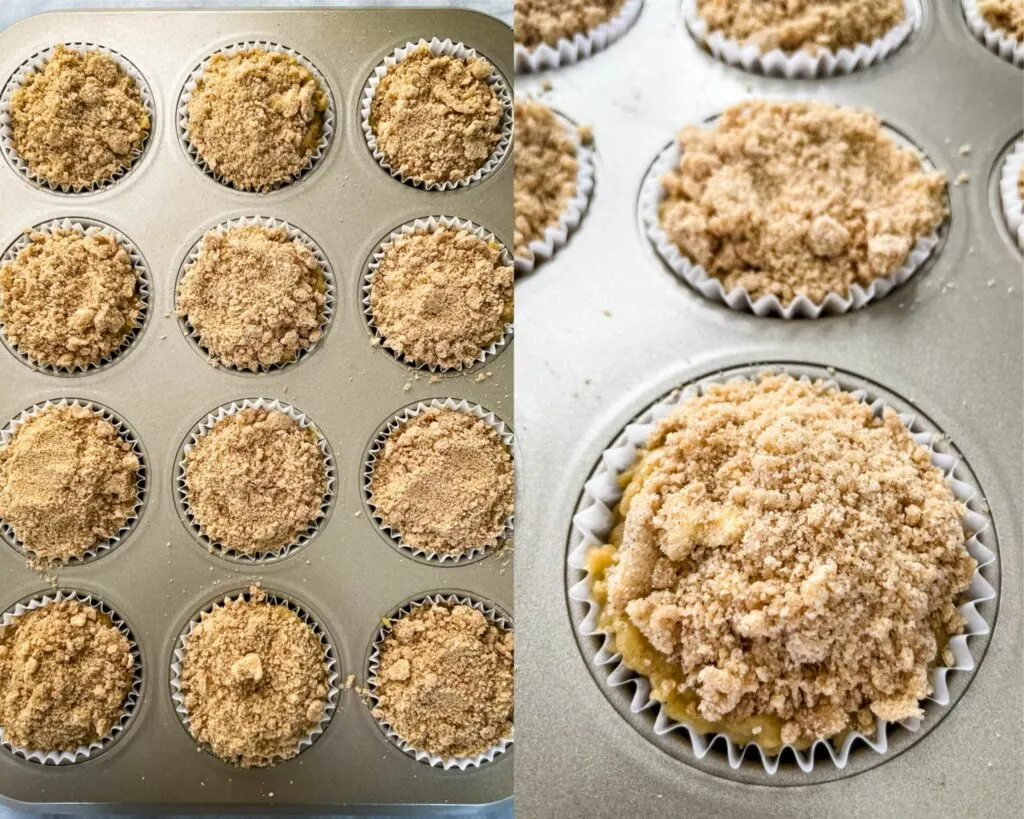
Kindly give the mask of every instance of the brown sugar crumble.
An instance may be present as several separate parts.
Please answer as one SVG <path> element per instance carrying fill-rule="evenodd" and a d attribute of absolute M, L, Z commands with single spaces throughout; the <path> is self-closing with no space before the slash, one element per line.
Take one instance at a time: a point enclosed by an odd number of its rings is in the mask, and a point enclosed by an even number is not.
<path fill-rule="evenodd" d="M 189 140 L 213 172 L 240 189 L 265 192 L 296 177 L 305 167 L 322 140 L 328 99 L 313 73 L 289 54 L 254 48 L 228 55 L 221 52 L 210 58 L 187 104 L 187 128 Z"/>
<path fill-rule="evenodd" d="M 578 34 L 585 34 L 618 15 L 626 0 L 516 0 L 515 7 L 515 41 L 531 49 L 541 44 L 556 45 L 560 39 L 571 39 Z"/>
<path fill-rule="evenodd" d="M 116 535 L 133 514 L 138 498 L 139 461 L 131 445 L 112 424 L 92 410 L 80 406 L 64 405 L 47 407 L 16 428 L 10 440 L 0 450 L 0 517 L 10 526 L 37 566 L 46 567 L 83 557 L 86 552 Z"/>
<path fill-rule="evenodd" d="M 51 183 L 64 186 L 87 187 L 107 181 L 130 165 L 150 131 L 150 117 L 134 79 L 111 57 L 96 50 L 80 52 L 58 44 L 42 68 L 28 75 L 11 97 L 10 124 L 13 147 L 35 175 Z"/>
<path fill-rule="evenodd" d="M 513 266 L 502 261 L 502 248 L 496 243 L 475 235 L 466 229 L 440 228 L 401 235 L 385 251 L 371 279 L 370 306 L 374 323 L 384 345 L 415 364 L 448 368 L 470 365 L 490 345 L 498 340 L 513 317 Z"/>
<path fill-rule="evenodd" d="M 706 22 L 710 31 L 721 31 L 729 38 L 768 51 L 778 48 L 786 52 L 794 52 L 802 49 L 814 53 L 822 49 L 852 48 L 861 43 L 869 44 L 905 21 L 904 0 L 698 0 L 697 12 Z"/>
<path fill-rule="evenodd" d="M 434 183 L 452 182 L 468 178 L 486 163 L 501 141 L 503 112 L 501 100 L 487 80 L 494 68 L 485 60 L 475 57 L 462 58 L 433 54 L 425 44 L 411 52 L 381 77 L 372 101 L 369 122 L 379 150 L 390 165 L 408 177 Z"/>
<path fill-rule="evenodd" d="M 298 240 L 290 239 L 285 228 L 254 226 L 231 227 L 224 232 L 210 231 L 204 235 L 198 256 L 188 267 L 179 284 L 177 311 L 198 335 L 200 345 L 218 363 L 245 370 L 256 371 L 292 361 L 321 338 L 326 298 L 325 271 L 311 250 Z"/>
<path fill-rule="evenodd" d="M 16 747 L 39 752 L 71 752 L 105 738 L 119 722 L 132 687 L 134 662 L 128 640 L 106 616 L 92 606 L 72 599 L 47 604 L 16 617 L 9 626 L 0 627 L 0 722 L 5 740 Z"/>
<path fill-rule="evenodd" d="M 682 253 L 721 281 L 727 291 L 744 287 L 753 299 L 770 293 L 787 305 L 800 293 L 818 304 L 832 291 L 846 297 L 852 284 L 865 286 L 903 266 L 916 241 L 940 225 L 947 214 L 944 173 L 924 170 L 919 152 L 895 143 L 874 113 L 817 102 L 752 101 L 728 108 L 712 127 L 684 126 L 677 139 L 681 157 L 678 166 L 660 179 L 665 196 L 660 206 L 661 225 Z"/>
<path fill-rule="evenodd" d="M 385 525 L 399 533 L 406 544 L 430 554 L 456 556 L 475 548 L 483 549 L 497 544 L 505 530 L 505 522 L 514 510 L 514 471 L 511 452 L 494 428 L 485 421 L 466 411 L 433 407 L 402 424 L 391 433 L 377 459 L 371 483 L 371 502 Z"/>
<path fill-rule="evenodd" d="M 0 325 L 9 342 L 40 364 L 70 369 L 100 364 L 103 359 L 118 349 L 141 315 L 142 302 L 139 296 L 139 276 L 127 251 L 113 236 L 98 233 L 88 236 L 78 229 L 60 229 L 50 233 L 26 231 L 30 243 L 19 252 L 14 260 L 0 268 Z"/>
<path fill-rule="evenodd" d="M 328 698 L 328 677 L 322 645 L 313 630 L 285 605 L 270 603 L 265 591 L 254 585 L 249 591 L 249 600 L 242 596 L 227 600 L 203 615 L 186 639 L 180 674 L 180 683 L 193 737 L 223 760 L 241 767 L 266 767 L 299 754 L 299 744 L 317 728 L 324 714 Z"/>
<path fill-rule="evenodd" d="M 596 596 L 607 595 L 601 623 L 613 633 L 631 668 L 652 676 L 653 694 L 708 730 L 728 730 L 739 741 L 756 741 L 776 750 L 785 743 L 803 746 L 853 730 L 872 732 L 875 718 L 897 721 L 921 715 L 919 701 L 931 693 L 930 672 L 939 660 L 951 661 L 947 638 L 964 630 L 956 602 L 968 586 L 976 564 L 966 549 L 961 506 L 924 447 L 916 443 L 891 407 L 878 419 L 867 404 L 822 382 L 798 381 L 787 375 L 763 374 L 757 381 L 737 380 L 709 387 L 702 396 L 685 401 L 656 426 L 625 489 L 618 546 L 594 588 Z"/>
<path fill-rule="evenodd" d="M 319 518 L 327 483 L 325 463 L 314 432 L 280 411 L 261 408 L 246 408 L 221 419 L 197 439 L 185 457 L 184 471 L 187 499 L 195 520 L 206 535 L 222 547 L 244 554 L 271 552 L 292 543 L 300 533 Z"/>
<path fill-rule="evenodd" d="M 474 756 L 512 736 L 514 701 L 514 635 L 489 622 L 481 612 L 464 604 L 426 604 L 394 621 L 391 630 L 381 645 L 378 681 L 373 692 L 378 701 L 372 715 L 388 724 L 413 748 L 446 758 Z"/>
<path fill-rule="evenodd" d="M 1019 0 L 980 0 L 977 4 L 978 12 L 989 26 L 1020 43 L 1024 43 L 1024 4 Z"/>
<path fill-rule="evenodd" d="M 543 238 L 546 228 L 557 225 L 571 199 L 576 195 L 578 167 L 576 158 L 577 145 L 571 133 L 550 108 L 540 102 L 518 98 L 515 102 L 515 172 L 514 195 L 515 230 L 515 255 L 520 258 L 530 258 L 529 242 Z"/>

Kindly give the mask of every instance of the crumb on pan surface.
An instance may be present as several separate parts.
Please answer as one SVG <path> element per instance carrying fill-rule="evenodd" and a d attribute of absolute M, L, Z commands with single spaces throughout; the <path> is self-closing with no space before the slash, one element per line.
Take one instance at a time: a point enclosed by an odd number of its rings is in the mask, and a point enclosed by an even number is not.
<path fill-rule="evenodd" d="M 622 10 L 625 0 L 515 0 L 515 41 L 531 49 L 543 43 L 554 46 L 562 39 L 571 39 L 574 35 L 586 33 L 615 17 Z"/>
<path fill-rule="evenodd" d="M 1019 0 L 979 0 L 977 7 L 979 13 L 989 26 L 1011 38 L 1019 43 L 1024 43 L 1024 4 Z"/>

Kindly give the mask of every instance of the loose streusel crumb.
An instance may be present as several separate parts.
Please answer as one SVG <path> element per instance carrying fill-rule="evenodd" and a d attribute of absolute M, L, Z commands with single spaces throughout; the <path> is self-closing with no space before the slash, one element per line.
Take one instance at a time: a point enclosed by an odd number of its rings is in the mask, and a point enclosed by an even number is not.
<path fill-rule="evenodd" d="M 515 186 L 514 201 L 515 223 L 515 256 L 530 259 L 529 242 L 542 238 L 547 227 L 557 225 L 570 199 L 575 196 L 578 169 L 576 157 L 577 147 L 571 134 L 550 108 L 540 102 L 519 98 L 515 102 Z"/>
<path fill-rule="evenodd" d="M 201 435 L 185 457 L 185 479 L 188 502 L 196 521 L 209 538 L 223 547 L 245 554 L 273 551 L 290 543 L 319 517 L 327 482 L 325 464 L 314 433 L 279 410 L 245 408 L 216 422 L 205 434 Z"/>
<path fill-rule="evenodd" d="M 105 738 L 120 720 L 132 686 L 134 662 L 127 638 L 96 608 L 73 599 L 48 604 L 19 616 L 7 627 L 0 627 L 0 723 L 6 741 L 17 747 L 40 752 L 70 752 Z"/>
<path fill-rule="evenodd" d="M 494 89 L 487 81 L 493 69 L 486 60 L 474 57 L 463 59 L 445 55 L 434 55 L 427 46 L 421 46 L 395 65 L 381 78 L 374 95 L 369 120 L 378 148 L 392 167 L 409 177 L 437 183 L 460 180 L 470 176 L 486 163 L 501 140 L 502 104 Z"/>
<path fill-rule="evenodd" d="M 374 717 L 388 723 L 401 738 L 417 749 L 447 758 L 477 755 L 512 735 L 514 702 L 514 635 L 489 622 L 480 611 L 463 604 L 427 604 L 396 620 L 381 646 Z"/>
<path fill-rule="evenodd" d="M 821 49 L 852 48 L 861 43 L 868 44 L 881 37 L 905 20 L 904 0 L 698 0 L 698 13 L 706 21 L 710 32 L 721 30 L 727 37 L 766 51 L 778 48 L 786 52 L 794 52 L 803 49 L 814 53 Z"/>
<path fill-rule="evenodd" d="M 10 123 L 13 146 L 34 174 L 54 184 L 86 187 L 106 181 L 129 166 L 150 131 L 150 118 L 135 81 L 110 57 L 96 50 L 82 53 L 59 44 L 42 68 L 31 73 L 11 96 Z"/>
<path fill-rule="evenodd" d="M 237 596 L 203 614 L 186 641 L 181 667 L 181 687 L 193 737 L 223 760 L 244 767 L 266 767 L 299 754 L 299 743 L 316 729 L 326 709 L 328 681 L 322 645 L 312 629 L 285 605 L 270 603 L 258 585 L 249 589 L 250 600 Z"/>
<path fill-rule="evenodd" d="M 802 293 L 818 304 L 832 291 L 848 297 L 851 284 L 867 285 L 896 271 L 906 260 L 915 242 L 938 226 L 947 214 L 943 173 L 925 171 L 918 151 L 898 145 L 883 129 L 880 119 L 869 112 L 817 102 L 752 101 L 728 108 L 710 129 L 689 124 L 677 136 L 681 157 L 678 167 L 661 178 L 665 196 L 660 208 L 662 224 L 668 236 L 685 255 L 723 283 L 726 291 L 744 287 L 753 299 L 772 293 L 785 305 Z"/>
<path fill-rule="evenodd" d="M 494 428 L 470 412 L 434 407 L 407 421 L 390 434 L 375 466 L 371 486 L 371 502 L 385 525 L 398 532 L 406 544 L 432 554 L 458 556 L 473 548 L 483 548 L 497 544 L 514 507 L 514 472 L 511 453 Z"/>
<path fill-rule="evenodd" d="M 18 426 L 9 442 L 0 449 L 0 516 L 11 528 L 39 567 L 51 566 L 84 556 L 87 551 L 117 534 L 133 513 L 137 500 L 137 487 L 140 464 L 131 444 L 123 438 L 115 427 L 97 413 L 83 406 L 50 406 Z"/>
<path fill-rule="evenodd" d="M 628 640 L 628 629 L 637 629 L 645 641 L 647 672 L 657 668 L 656 697 L 697 700 L 694 717 L 707 721 L 709 730 L 761 727 L 764 742 L 804 745 L 852 730 L 872 731 L 875 716 L 891 722 L 922 715 L 918 702 L 932 691 L 929 674 L 945 649 L 947 636 L 962 633 L 964 623 L 956 607 L 977 565 L 966 550 L 961 506 L 924 447 L 916 443 L 891 407 L 876 419 L 869 405 L 820 381 L 798 381 L 789 376 L 764 374 L 756 381 L 734 380 L 684 402 L 657 425 L 625 492 L 620 546 L 608 570 L 603 624 Z"/>
<path fill-rule="evenodd" d="M 441 228 L 402 235 L 386 250 L 372 279 L 370 301 L 373 318 L 385 346 L 418 364 L 449 368 L 470 364 L 478 358 L 481 352 L 501 337 L 505 326 L 513 317 L 514 268 L 501 261 L 501 247 L 464 229 Z"/>
<path fill-rule="evenodd" d="M 584 34 L 615 17 L 622 10 L 625 0 L 515 0 L 515 41 L 530 49 L 541 44 L 556 45 L 560 39 L 571 39 L 578 34 Z"/>
<path fill-rule="evenodd" d="M 187 129 L 189 139 L 210 168 L 221 177 L 242 190 L 267 191 L 298 176 L 321 141 L 328 98 L 311 71 L 289 54 L 254 48 L 227 55 L 220 52 L 211 58 L 187 104 Z"/>
<path fill-rule="evenodd" d="M 31 243 L 20 251 L 14 260 L 0 268 L 0 324 L 9 341 L 40 364 L 70 369 L 97 365 L 119 347 L 141 314 L 142 303 L 138 294 L 139 278 L 128 253 L 114 237 L 103 234 L 87 236 L 77 229 L 61 229 L 50 233 L 26 231 Z"/>
<path fill-rule="evenodd" d="M 243 226 L 205 233 L 197 259 L 188 267 L 178 287 L 178 314 L 184 317 L 199 336 L 200 345 L 220 364 L 253 371 L 289 362 L 320 339 L 326 299 L 324 270 L 312 251 L 300 241 L 290 239 L 284 227 Z"/>
<path fill-rule="evenodd" d="M 1005 34 L 1018 42 L 1024 42 L 1024 4 L 1019 0 L 980 0 L 977 5 L 978 11 L 990 27 Z"/>

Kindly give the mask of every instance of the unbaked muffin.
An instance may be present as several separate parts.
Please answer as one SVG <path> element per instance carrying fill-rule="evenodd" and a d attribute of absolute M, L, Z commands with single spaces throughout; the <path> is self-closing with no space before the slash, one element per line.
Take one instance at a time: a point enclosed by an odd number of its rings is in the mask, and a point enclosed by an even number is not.
<path fill-rule="evenodd" d="M 612 19 L 622 10 L 625 0 L 515 0 L 515 41 L 529 49 L 542 44 L 554 46 L 562 39 L 572 39 L 575 35 L 587 33 Z"/>

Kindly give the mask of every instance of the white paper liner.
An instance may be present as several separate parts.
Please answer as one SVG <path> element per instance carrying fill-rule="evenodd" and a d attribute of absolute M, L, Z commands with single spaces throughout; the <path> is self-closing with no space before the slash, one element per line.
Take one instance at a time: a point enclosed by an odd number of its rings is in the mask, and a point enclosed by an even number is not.
<path fill-rule="evenodd" d="M 128 59 L 118 52 L 98 44 L 81 42 L 62 43 L 66 48 L 83 53 L 97 51 L 111 58 L 134 80 L 142 102 L 149 116 L 150 126 L 140 146 L 133 149 L 130 160 L 109 178 L 86 186 L 56 183 L 34 173 L 17 151 L 13 143 L 10 113 L 11 97 L 29 75 L 41 69 L 54 53 L 56 46 L 52 46 L 35 53 L 21 64 L 9 78 L 0 96 L 0 148 L 11 167 L 33 185 L 44 190 L 68 194 L 90 193 L 110 187 L 124 177 L 135 167 L 149 145 L 156 124 L 154 99 L 148 83 L 141 73 Z"/>
<path fill-rule="evenodd" d="M 267 193 L 297 182 L 319 164 L 328 148 L 335 130 L 339 125 L 332 91 L 324 76 L 315 64 L 298 52 L 279 44 L 263 40 L 248 40 L 229 45 L 212 52 L 193 68 L 180 91 L 176 107 L 176 129 L 180 145 L 194 165 L 222 185 L 246 193 Z M 227 179 L 211 168 L 188 136 L 188 103 L 211 59 L 218 54 L 230 56 L 252 49 L 260 49 L 270 52 L 286 54 L 295 60 L 312 74 L 327 99 L 327 107 L 323 114 L 322 133 L 319 143 L 298 171 L 264 189 L 242 187 Z"/>
<path fill-rule="evenodd" d="M 940 242 L 940 232 L 948 225 L 949 217 L 936 229 L 918 238 L 903 265 L 888 276 L 877 278 L 866 287 L 856 283 L 850 285 L 848 298 L 831 291 L 819 304 L 802 294 L 798 295 L 785 307 L 775 294 L 766 294 L 754 300 L 744 287 L 735 287 L 727 292 L 719 279 L 708 274 L 704 268 L 688 259 L 668 236 L 661 224 L 659 206 L 664 197 L 660 178 L 677 167 L 681 157 L 678 142 L 674 140 L 660 152 L 643 180 L 639 200 L 640 217 L 646 233 L 658 255 L 676 275 L 709 300 L 725 304 L 733 310 L 752 313 L 760 317 L 812 318 L 858 310 L 882 298 L 908 280 L 930 257 Z M 899 144 L 917 150 L 921 154 L 923 170 L 930 172 L 936 169 L 925 155 L 897 131 L 883 124 L 884 131 Z"/>
<path fill-rule="evenodd" d="M 406 543 L 400 533 L 386 524 L 380 516 L 373 502 L 372 483 L 375 467 L 389 437 L 404 424 L 431 408 L 442 408 L 470 413 L 490 426 L 496 431 L 515 464 L 514 435 L 510 427 L 492 411 L 463 399 L 446 398 L 422 401 L 404 408 L 394 415 L 375 437 L 368 448 L 363 469 L 363 494 L 368 513 L 375 526 L 401 551 L 419 559 L 444 566 L 459 565 L 472 561 L 499 550 L 511 542 L 514 532 L 514 514 L 506 518 L 504 529 L 494 544 L 483 547 L 472 547 L 456 555 L 433 553 Z"/>
<path fill-rule="evenodd" d="M 1024 67 L 1024 43 L 1019 42 L 1007 34 L 992 28 L 979 12 L 977 6 L 977 0 L 961 0 L 963 12 L 968 26 L 973 35 L 991 51 L 1007 61 L 1018 67 Z"/>
<path fill-rule="evenodd" d="M 844 47 L 837 50 L 823 48 L 813 53 L 802 49 L 787 53 L 779 47 L 765 53 L 756 45 L 747 45 L 727 36 L 720 30 L 709 32 L 708 24 L 698 13 L 697 0 L 682 0 L 682 15 L 687 28 L 696 42 L 708 48 L 715 57 L 729 65 L 740 67 L 749 72 L 792 79 L 801 78 L 820 78 L 848 74 L 880 62 L 900 48 L 921 25 L 923 16 L 920 0 L 904 0 L 905 20 L 871 43 L 859 43 L 853 48 Z"/>
<path fill-rule="evenodd" d="M 542 237 L 529 242 L 527 248 L 528 255 L 515 257 L 515 269 L 518 274 L 528 274 L 543 262 L 551 259 L 559 249 L 566 245 L 570 236 L 579 226 L 588 208 L 595 181 L 594 153 L 592 148 L 582 143 L 577 125 L 562 114 L 553 111 L 554 115 L 567 131 L 576 148 L 577 175 L 575 193 L 568 201 L 556 224 L 547 226 Z"/>
<path fill-rule="evenodd" d="M 266 604 L 284 606 L 297 615 L 302 622 L 314 633 L 322 648 L 324 665 L 327 672 L 327 693 L 324 710 L 317 726 L 299 741 L 294 754 L 276 758 L 263 768 L 269 768 L 298 756 L 317 741 L 326 729 L 336 711 L 340 692 L 339 683 L 341 672 L 335 649 L 326 631 L 314 616 L 310 614 L 304 606 L 286 594 L 266 589 L 261 590 L 267 594 Z M 239 589 L 209 603 L 193 615 L 175 642 L 170 669 L 171 696 L 175 712 L 185 729 L 201 749 L 215 756 L 209 748 L 195 739 L 192 733 L 190 715 L 185 703 L 185 694 L 182 688 L 181 674 L 187 644 L 195 627 L 200 623 L 203 615 L 223 606 L 227 601 L 241 598 L 251 600 L 249 589 Z"/>
<path fill-rule="evenodd" d="M 394 229 L 386 239 L 377 246 L 362 276 L 361 289 L 363 314 L 375 344 L 406 365 L 434 373 L 465 371 L 488 361 L 504 349 L 513 338 L 514 326 L 512 322 L 505 323 L 501 335 L 486 348 L 482 348 L 474 360 L 447 367 L 442 365 L 419 362 L 389 347 L 384 336 L 377 327 L 371 305 L 373 278 L 386 252 L 392 248 L 397 238 L 417 233 L 424 233 L 447 229 L 464 230 L 487 242 L 494 242 L 501 247 L 500 260 L 503 265 L 514 267 L 514 260 L 511 253 L 495 235 L 472 221 L 441 215 L 413 220 Z"/>
<path fill-rule="evenodd" d="M 507 632 L 513 632 L 512 620 L 494 605 L 462 594 L 440 592 L 430 594 L 403 605 L 386 618 L 378 628 L 368 660 L 367 686 L 371 712 L 377 708 L 379 701 L 376 692 L 382 644 L 390 634 L 395 621 L 403 618 L 416 609 L 428 605 L 466 605 L 482 613 L 490 623 Z M 478 768 L 506 752 L 513 744 L 513 735 L 505 738 L 485 751 L 470 757 L 445 757 L 417 749 L 399 735 L 386 720 L 374 717 L 378 725 L 390 742 L 408 755 L 422 763 L 448 771 Z"/>
<path fill-rule="evenodd" d="M 174 479 L 174 492 L 180 517 L 197 542 L 210 552 L 229 559 L 245 563 L 272 562 L 291 556 L 300 550 L 319 534 L 330 515 L 336 491 L 338 476 L 334 455 L 324 435 L 314 422 L 293 406 L 265 398 L 250 398 L 221 405 L 192 427 L 181 446 L 176 461 Z M 188 498 L 186 458 L 199 439 L 208 433 L 216 423 L 244 409 L 259 409 L 283 412 L 303 429 L 313 430 L 324 464 L 326 485 L 318 516 L 290 542 L 275 549 L 244 553 L 224 546 L 209 536 L 194 515 Z"/>
<path fill-rule="evenodd" d="M 133 678 L 132 686 L 126 698 L 120 719 L 105 737 L 86 746 L 81 746 L 72 752 L 62 751 L 43 752 L 16 746 L 6 740 L 4 729 L 0 725 L 0 744 L 8 751 L 25 760 L 47 766 L 66 766 L 80 763 L 97 756 L 106 750 L 127 728 L 141 696 L 142 680 L 142 663 L 141 652 L 133 634 L 124 620 L 98 596 L 76 591 L 60 590 L 41 595 L 8 609 L 0 618 L 0 626 L 6 627 L 28 612 L 59 602 L 74 600 L 96 609 L 109 618 L 111 622 L 127 639 L 133 660 L 132 674 Z"/>
<path fill-rule="evenodd" d="M 561 37 L 554 46 L 545 42 L 529 48 L 516 41 L 514 48 L 514 65 L 516 73 L 532 73 L 574 64 L 606 48 L 625 34 L 633 24 L 641 11 L 643 0 L 625 0 L 621 9 L 614 17 L 586 32 L 574 34 L 572 38 Z"/>
<path fill-rule="evenodd" d="M 201 336 L 192 325 L 187 316 L 177 316 L 179 326 L 186 338 L 197 352 L 217 367 L 248 375 L 274 372 L 298 364 L 321 345 L 329 329 L 334 313 L 336 301 L 336 286 L 332 266 L 323 250 L 308 234 L 286 221 L 270 217 L 254 216 L 243 216 L 219 224 L 204 231 L 202 236 L 193 244 L 180 266 L 174 289 L 175 304 L 177 305 L 179 286 L 188 269 L 199 257 L 206 233 L 213 232 L 223 235 L 233 228 L 256 226 L 272 229 L 283 228 L 289 240 L 299 242 L 311 252 L 321 266 L 325 286 L 323 312 L 319 329 L 321 338 L 298 350 L 294 359 L 270 365 L 260 365 L 256 371 L 222 362 L 203 345 Z"/>
<path fill-rule="evenodd" d="M 129 350 L 140 336 L 149 316 L 151 292 L 151 277 L 148 265 L 137 247 L 127 236 L 105 223 L 85 218 L 76 217 L 50 220 L 33 226 L 30 231 L 50 234 L 62 230 L 74 229 L 86 236 L 101 234 L 115 238 L 128 254 L 138 279 L 136 293 L 141 303 L 139 315 L 119 346 L 105 356 L 97 363 L 84 366 L 64 367 L 43 363 L 19 348 L 17 344 L 8 339 L 3 322 L 0 322 L 0 339 L 7 348 L 26 365 L 44 373 L 56 375 L 84 375 L 108 367 Z M 18 254 L 33 242 L 24 231 L 7 249 L 0 259 L 0 268 L 15 261 Z M 4 297 L 0 291 L 0 303 Z"/>
<path fill-rule="evenodd" d="M 396 50 L 375 67 L 362 90 L 360 108 L 362 130 L 371 153 L 380 166 L 393 177 L 405 183 L 431 191 L 447 191 L 477 183 L 496 169 L 508 151 L 511 144 L 513 127 L 512 93 L 509 86 L 492 62 L 461 43 L 453 43 L 450 39 L 440 40 L 435 37 L 428 41 L 422 39 L 415 43 L 409 42 Z M 445 55 L 463 60 L 474 57 L 488 62 L 491 66 L 491 72 L 486 81 L 494 90 L 502 107 L 501 132 L 499 141 L 488 160 L 473 173 L 459 180 L 432 181 L 409 175 L 400 169 L 393 167 L 378 146 L 376 137 L 370 124 L 371 108 L 379 82 L 391 68 L 422 46 L 427 46 L 434 55 Z"/>
<path fill-rule="evenodd" d="M 105 420 L 115 428 L 122 440 L 130 444 L 139 464 L 134 507 L 125 522 L 115 534 L 85 551 L 82 556 L 51 564 L 65 568 L 90 562 L 114 550 L 134 531 L 141 517 L 148 493 L 148 462 L 139 438 L 134 429 L 119 415 L 104 405 L 85 400 L 64 398 L 40 402 L 24 410 L 0 429 L 0 449 L 7 447 L 17 430 L 32 418 L 53 407 L 80 407 L 91 411 Z M 24 545 L 8 522 L 0 516 L 0 535 L 11 547 L 31 560 L 36 557 L 36 553 Z"/>
<path fill-rule="evenodd" d="M 705 757 L 715 743 L 724 741 L 730 768 L 739 768 L 749 747 L 754 747 L 765 772 L 774 775 L 786 750 L 792 753 L 800 769 L 806 773 L 814 769 L 816 751 L 822 747 L 838 769 L 846 767 L 852 747 L 861 742 L 880 754 L 886 753 L 888 724 L 877 718 L 873 739 L 857 731 L 847 735 L 838 749 L 829 741 L 819 740 L 804 752 L 787 745 L 772 756 L 755 743 L 740 747 L 724 734 L 707 735 L 688 725 L 671 719 L 651 696 L 650 681 L 621 662 L 621 655 L 614 651 L 613 640 L 599 625 L 600 605 L 592 594 L 586 560 L 588 549 L 605 544 L 615 522 L 615 509 L 623 493 L 617 479 L 634 464 L 657 423 L 683 402 L 702 393 L 705 386 L 739 379 L 752 380 L 765 371 L 788 373 L 803 380 L 822 377 L 834 389 L 844 389 L 870 406 L 877 418 L 887 405 L 884 399 L 871 397 L 869 386 L 853 390 L 841 387 L 827 369 L 800 365 L 767 365 L 737 368 L 705 377 L 669 394 L 643 411 L 600 456 L 599 462 L 586 482 L 573 522 L 572 543 L 568 557 L 569 577 L 578 579 L 569 590 L 570 599 L 588 604 L 588 612 L 583 621 L 575 624 L 581 636 L 602 638 L 601 648 L 589 660 L 606 671 L 609 686 L 634 686 L 631 710 L 634 714 L 653 707 L 656 711 L 653 730 L 659 736 L 675 731 L 688 740 L 698 760 Z M 965 632 L 948 640 L 956 661 L 952 667 L 937 666 L 931 673 L 933 692 L 927 699 L 943 707 L 950 702 L 946 676 L 953 671 L 971 671 L 976 665 L 968 644 L 968 637 L 987 634 L 991 627 L 977 610 L 978 604 L 995 599 L 996 591 L 979 570 L 995 562 L 995 555 L 981 538 L 988 539 L 991 526 L 986 504 L 977 487 L 956 477 L 959 458 L 935 448 L 944 438 L 922 425 L 913 413 L 899 413 L 899 417 L 917 443 L 930 450 L 932 464 L 945 474 L 954 495 L 964 506 L 963 523 L 966 531 L 973 532 L 965 547 L 978 564 L 958 611 L 965 620 Z M 921 720 L 913 718 L 898 723 L 911 732 L 920 730 Z"/>
<path fill-rule="evenodd" d="M 1019 249 L 1024 251 L 1024 203 L 1021 199 L 1018 182 L 1021 169 L 1024 164 L 1024 139 L 1019 139 L 1015 144 L 1011 152 L 1007 154 L 1004 160 L 1000 176 L 999 186 L 1003 212 L 1006 223 L 1011 233 L 1015 237 Z"/>

